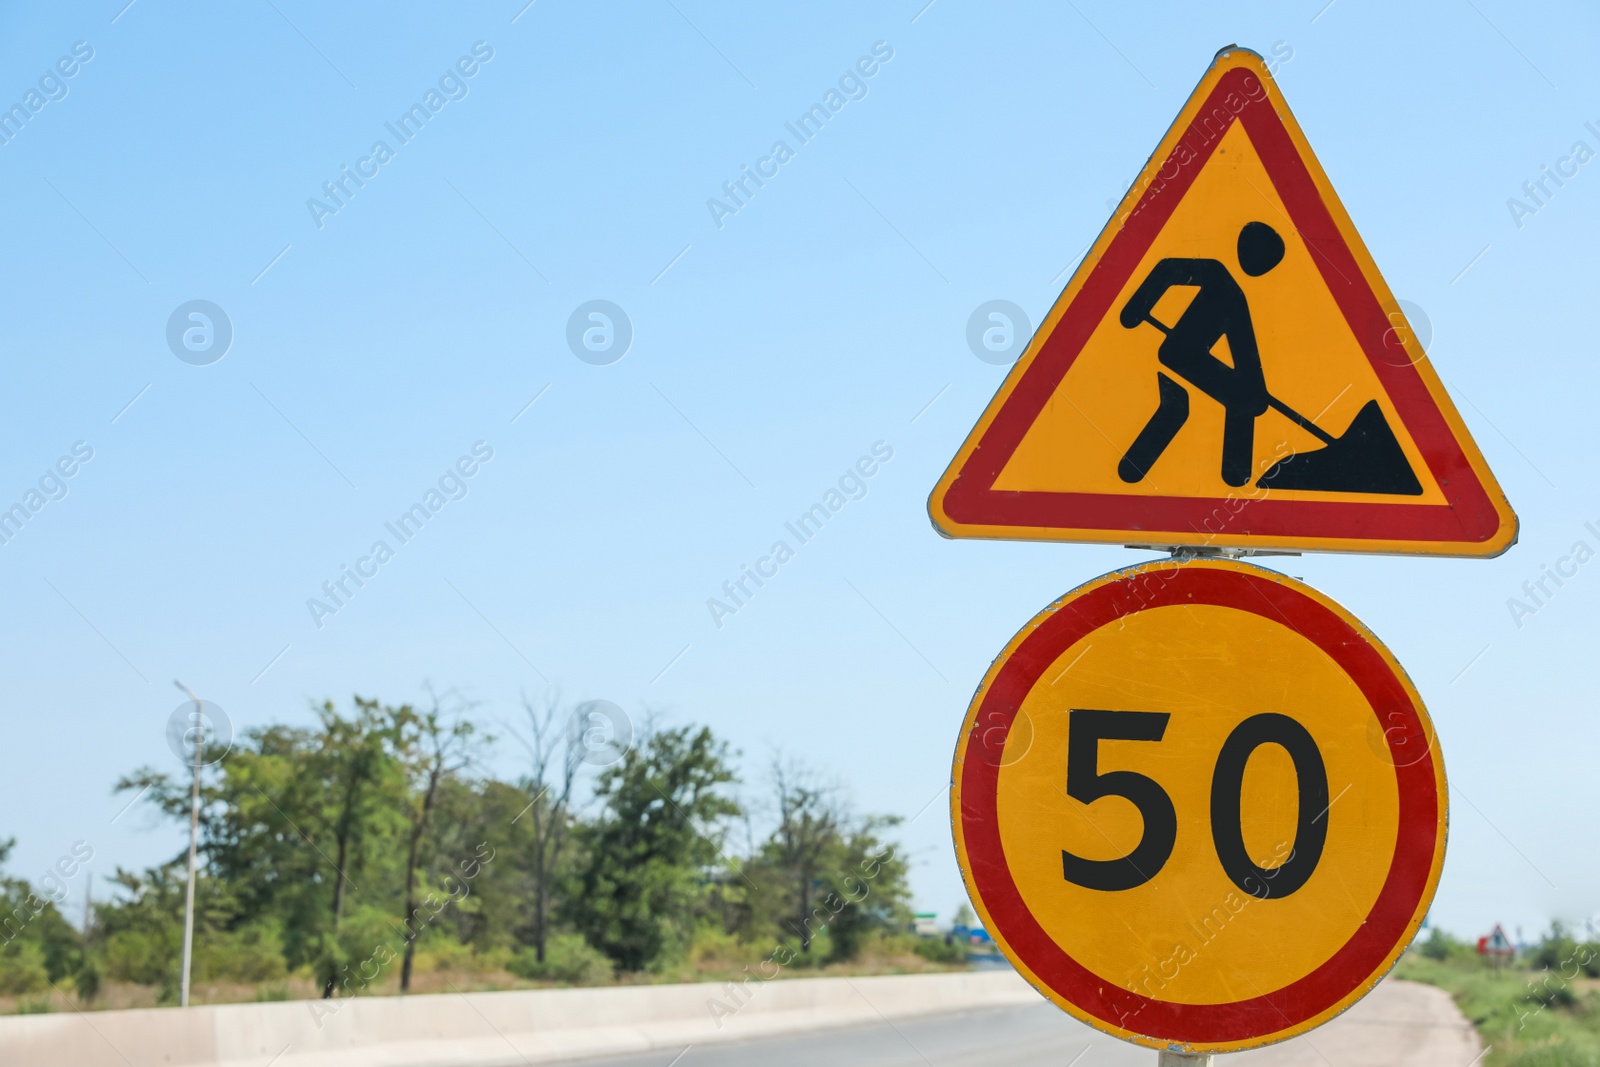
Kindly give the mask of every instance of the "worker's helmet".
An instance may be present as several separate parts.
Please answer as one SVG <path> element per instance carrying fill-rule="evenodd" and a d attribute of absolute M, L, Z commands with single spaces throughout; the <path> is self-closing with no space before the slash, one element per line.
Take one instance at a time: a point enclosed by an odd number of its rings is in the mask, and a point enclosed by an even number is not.
<path fill-rule="evenodd" d="M 1285 245 L 1281 236 L 1270 226 L 1261 222 L 1253 221 L 1246 224 L 1240 232 L 1237 243 L 1237 252 L 1240 265 L 1246 274 L 1253 277 L 1262 275 L 1273 269 L 1282 259 L 1285 253 Z"/>

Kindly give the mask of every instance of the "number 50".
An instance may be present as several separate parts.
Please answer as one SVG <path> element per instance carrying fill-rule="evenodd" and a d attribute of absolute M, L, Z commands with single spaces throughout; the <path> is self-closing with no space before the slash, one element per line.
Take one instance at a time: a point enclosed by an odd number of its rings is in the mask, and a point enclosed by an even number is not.
<path fill-rule="evenodd" d="M 1210 808 L 1213 841 L 1223 869 L 1236 886 L 1258 898 L 1285 897 L 1302 887 L 1313 874 L 1325 847 L 1329 796 L 1325 764 L 1311 734 L 1298 721 L 1279 713 L 1260 713 L 1243 720 L 1224 741 L 1212 777 Z M 1110 860 L 1089 860 L 1062 850 L 1064 879 L 1092 890 L 1115 891 L 1135 888 L 1151 880 L 1169 860 L 1176 842 L 1177 817 L 1169 794 L 1147 775 L 1125 770 L 1101 773 L 1097 767 L 1100 740 L 1161 741 L 1170 717 L 1169 713 L 1072 709 L 1069 720 L 1067 794 L 1087 805 L 1102 797 L 1119 796 L 1136 805 L 1143 819 L 1143 832 L 1138 845 L 1126 857 Z M 1280 867 L 1269 870 L 1255 865 L 1244 846 L 1240 805 L 1244 772 L 1249 758 L 1261 744 L 1276 743 L 1288 753 L 1295 768 L 1299 797 L 1294 849 Z"/>

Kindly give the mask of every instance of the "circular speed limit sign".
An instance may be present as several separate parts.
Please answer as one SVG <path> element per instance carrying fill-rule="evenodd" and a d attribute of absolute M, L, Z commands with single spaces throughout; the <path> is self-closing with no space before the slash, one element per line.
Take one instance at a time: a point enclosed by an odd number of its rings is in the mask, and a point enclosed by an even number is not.
<path fill-rule="evenodd" d="M 1330 599 L 1283 575 L 1227 560 L 1166 560 L 1112 573 L 1076 589 L 1031 620 L 994 661 L 970 706 L 954 758 L 951 805 L 957 854 L 969 892 L 998 946 L 1032 984 L 1069 1013 L 1101 1030 L 1144 1045 L 1202 1052 L 1240 1050 L 1301 1034 L 1350 1006 L 1389 970 L 1426 915 L 1444 860 L 1447 798 L 1442 760 L 1422 700 L 1392 655 L 1361 623 Z"/>

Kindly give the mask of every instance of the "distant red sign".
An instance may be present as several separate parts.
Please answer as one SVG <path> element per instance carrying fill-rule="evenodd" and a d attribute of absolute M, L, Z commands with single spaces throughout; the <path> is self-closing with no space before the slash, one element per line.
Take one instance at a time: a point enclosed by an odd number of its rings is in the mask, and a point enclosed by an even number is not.
<path fill-rule="evenodd" d="M 1488 936 L 1479 938 L 1477 944 L 1477 951 L 1479 955 L 1495 957 L 1509 957 L 1515 955 L 1515 949 L 1500 925 L 1497 923 L 1492 933 Z"/>

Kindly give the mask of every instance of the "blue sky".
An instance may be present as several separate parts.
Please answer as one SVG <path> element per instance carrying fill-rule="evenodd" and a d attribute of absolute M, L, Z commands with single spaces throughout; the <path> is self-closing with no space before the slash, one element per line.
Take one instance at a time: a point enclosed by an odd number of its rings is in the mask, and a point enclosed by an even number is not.
<path fill-rule="evenodd" d="M 307 718 L 307 702 L 359 693 L 412 700 L 425 681 L 470 692 L 489 718 L 514 718 L 519 694 L 544 688 L 711 726 L 741 750 L 752 779 L 777 747 L 846 782 L 857 809 L 905 815 L 919 905 L 948 914 L 962 898 L 942 792 L 957 724 L 988 661 L 1035 611 L 1083 580 L 1146 557 L 1120 548 L 943 541 L 927 523 L 925 496 L 1005 373 L 966 348 L 966 318 L 983 301 L 1012 300 L 1038 322 L 1219 46 L 1288 49 L 1278 82 L 1394 292 L 1426 313 L 1434 363 L 1522 518 L 1521 544 L 1492 562 L 1308 555 L 1284 566 L 1354 610 L 1406 664 L 1439 726 L 1454 790 L 1449 859 L 1433 915 L 1463 935 L 1597 912 L 1600 859 L 1591 847 L 1594 657 L 1600 563 L 1585 566 L 1533 615 L 1514 621 L 1506 602 L 1580 539 L 1599 549 L 1592 349 L 1600 163 L 1588 163 L 1534 214 L 1515 218 L 1507 202 L 1581 140 L 1600 150 L 1595 10 L 1575 4 L 1302 2 L 1252 5 L 975 4 L 954 0 L 756 6 L 689 0 L 321 6 L 286 0 L 211 5 L 116 0 L 0 12 L 0 99 L 21 102 L 43 76 L 50 99 L 0 150 L 7 218 L 0 498 L 18 500 L 79 441 L 94 453 L 0 553 L 8 770 L 0 784 L 17 874 L 35 876 L 80 838 L 93 845 L 98 875 L 172 855 L 182 834 L 109 793 L 114 778 L 142 763 L 171 764 L 163 735 L 179 677 L 243 725 Z M 854 500 L 719 629 L 705 604 L 878 442 L 893 450 Z M 480 442 L 493 451 L 451 500 L 319 629 L 305 605 Z M 878 42 L 883 59 L 846 107 L 731 218 L 706 207 Z M 616 303 L 633 325 L 626 356 L 605 366 L 577 359 L 566 343 L 568 316 L 591 299 Z M 197 367 L 168 349 L 167 319 L 192 299 L 221 306 L 234 333 L 224 359 Z M 333 215 L 306 206 L 344 166 L 370 175 Z M 385 130 L 433 88 L 443 105 L 407 143 Z M 490 758 L 509 775 L 520 750 L 507 741 Z M 366 163 L 380 138 L 394 157 Z"/>

